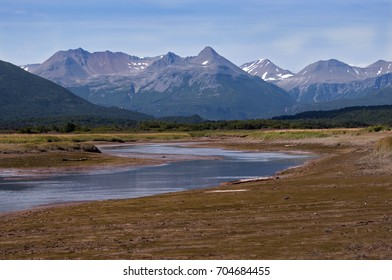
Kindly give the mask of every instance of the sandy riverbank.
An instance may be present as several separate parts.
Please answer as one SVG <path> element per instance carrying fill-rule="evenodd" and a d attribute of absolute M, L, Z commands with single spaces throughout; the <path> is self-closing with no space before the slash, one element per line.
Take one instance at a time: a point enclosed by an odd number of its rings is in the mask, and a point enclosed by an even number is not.
<path fill-rule="evenodd" d="M 207 190 L 198 190 L 134 199 L 93 202 L 27 211 L 0 216 L 2 227 L 0 234 L 0 256 L 4 259 L 144 259 L 161 259 L 165 258 L 184 259 L 385 259 L 392 258 L 390 239 L 392 232 L 392 161 L 389 155 L 376 153 L 375 145 L 378 140 L 392 135 L 386 133 L 344 134 L 327 137 L 292 140 L 261 141 L 253 139 L 227 137 L 201 145 L 269 151 L 304 151 L 317 153 L 323 156 L 303 166 L 282 172 L 278 179 L 221 186 Z"/>

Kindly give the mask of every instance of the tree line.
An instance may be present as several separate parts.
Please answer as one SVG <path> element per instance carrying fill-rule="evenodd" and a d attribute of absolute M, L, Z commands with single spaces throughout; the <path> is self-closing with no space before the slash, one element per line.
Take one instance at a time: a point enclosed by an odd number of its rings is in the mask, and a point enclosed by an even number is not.
<path fill-rule="evenodd" d="M 368 127 L 370 124 L 354 121 L 315 120 L 275 120 L 258 119 L 254 120 L 206 121 L 198 123 L 185 123 L 170 121 L 155 120 L 135 121 L 124 120 L 105 122 L 83 122 L 76 120 L 70 120 L 63 123 L 49 124 L 36 124 L 32 122 L 15 125 L 9 125 L 1 128 L 3 131 L 24 133 L 41 133 L 56 132 L 60 133 L 83 132 L 97 132 L 114 131 L 118 132 L 125 131 L 152 131 L 156 132 L 169 131 L 194 131 L 217 130 L 249 130 L 272 129 L 316 129 L 339 128 L 347 128 Z"/>

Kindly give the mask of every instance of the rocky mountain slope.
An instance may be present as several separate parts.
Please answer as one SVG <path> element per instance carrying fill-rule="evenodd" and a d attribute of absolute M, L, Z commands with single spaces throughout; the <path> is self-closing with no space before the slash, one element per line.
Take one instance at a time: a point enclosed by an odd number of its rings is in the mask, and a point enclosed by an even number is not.
<path fill-rule="evenodd" d="M 206 119 L 239 119 L 268 117 L 283 113 L 294 104 L 293 100 L 286 92 L 279 88 L 247 73 L 220 55 L 210 47 L 206 47 L 197 56 L 182 58 L 170 52 L 165 55 L 152 58 L 139 58 L 118 53 L 92 54 L 81 49 L 57 53 L 41 65 L 31 71 L 36 74 L 61 84 L 65 86 L 73 92 L 83 98 L 97 104 L 122 107 L 156 116 L 189 115 L 197 114 Z M 107 57 L 105 64 L 101 57 Z"/>
<path fill-rule="evenodd" d="M 53 81 L 62 85 L 67 86 L 74 84 L 78 84 L 89 78 L 102 75 L 133 75 L 149 66 L 149 65 L 160 57 L 150 58 L 143 58 L 135 56 L 131 56 L 121 52 L 114 53 L 109 51 L 91 53 L 80 48 L 75 50 L 61 51 L 57 52 L 42 64 L 37 64 L 22 66 L 23 69 L 45 78 Z"/>
<path fill-rule="evenodd" d="M 331 106 L 335 108 L 332 104 L 338 107 L 342 106 L 363 105 L 374 104 L 374 96 L 380 96 L 379 91 L 392 86 L 392 62 L 380 60 L 366 67 L 359 67 L 351 66 L 335 59 L 324 61 L 319 61 L 311 64 L 295 74 L 289 74 L 288 77 L 281 74 L 281 68 L 273 64 L 272 70 L 269 63 L 263 63 L 264 60 L 259 63 L 254 62 L 242 65 L 242 69 L 253 75 L 260 76 L 265 80 L 273 83 L 286 90 L 296 101 L 300 105 L 295 108 L 311 109 L 316 103 L 318 108 L 323 108 L 323 104 L 327 107 Z M 392 98 L 385 100 L 378 98 L 377 102 L 381 104 L 388 104 Z M 274 77 L 269 76 L 273 69 L 279 74 Z"/>
<path fill-rule="evenodd" d="M 164 55 L 145 58 L 107 51 L 91 53 L 82 49 L 59 51 L 42 64 L 22 66 L 27 70 L 64 86 L 77 95 L 95 104 L 125 108 L 153 115 L 158 117 L 179 115 L 186 116 L 197 114 L 206 119 L 231 119 L 264 118 L 282 114 L 318 109 L 334 109 L 351 106 L 389 104 L 392 99 L 387 93 L 392 89 L 392 62 L 380 60 L 366 67 L 352 66 L 335 59 L 315 62 L 296 73 L 283 69 L 267 59 L 253 61 L 238 67 L 208 46 L 197 55 L 183 58 L 171 52 Z"/>

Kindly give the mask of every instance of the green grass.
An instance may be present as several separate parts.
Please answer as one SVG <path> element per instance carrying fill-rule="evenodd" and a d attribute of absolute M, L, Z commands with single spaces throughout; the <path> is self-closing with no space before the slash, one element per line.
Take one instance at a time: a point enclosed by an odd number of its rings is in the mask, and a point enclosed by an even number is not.
<path fill-rule="evenodd" d="M 269 140 L 293 140 L 313 138 L 323 138 L 335 135 L 346 134 L 348 130 L 344 129 L 345 130 L 331 130 L 324 129 L 320 130 L 282 130 L 280 131 L 278 130 L 262 132 L 252 132 L 251 136 L 258 139 Z"/>
<path fill-rule="evenodd" d="M 162 132 L 160 133 L 113 133 L 83 134 L 75 134 L 77 133 L 69 134 L 0 134 L 0 144 L 23 144 L 32 143 L 37 144 L 59 142 L 125 142 L 139 140 L 173 140 L 185 138 L 189 138 L 191 134 L 184 132 Z"/>
<path fill-rule="evenodd" d="M 238 137 L 242 138 L 247 137 L 260 140 L 292 140 L 317 138 L 321 138 L 350 133 L 358 133 L 359 129 L 293 129 L 287 130 L 226 130 L 204 131 L 190 132 L 191 136 L 196 137 Z"/>
<path fill-rule="evenodd" d="M 292 140 L 322 138 L 338 135 L 347 134 L 360 134 L 362 130 L 354 129 L 303 129 L 301 130 L 215 130 L 184 132 L 156 132 L 102 133 L 74 133 L 62 134 L 58 133 L 38 134 L 0 134 L 0 153 L 21 153 L 38 152 L 61 151 L 79 151 L 77 150 L 87 151 L 94 145 L 98 143 L 123 143 L 139 141 L 160 141 L 185 140 L 202 137 L 213 138 L 221 138 L 230 137 L 269 141 Z"/>
<path fill-rule="evenodd" d="M 92 145 L 97 143 L 120 143 L 146 140 L 159 141 L 164 141 L 182 139 L 186 139 L 190 137 L 189 133 L 177 132 L 170 132 L 166 133 L 162 132 L 163 133 L 113 133 L 85 134 L 14 134 L 0 134 L 0 153 L 20 153 L 37 152 L 82 150 L 86 151 L 90 150 Z"/>

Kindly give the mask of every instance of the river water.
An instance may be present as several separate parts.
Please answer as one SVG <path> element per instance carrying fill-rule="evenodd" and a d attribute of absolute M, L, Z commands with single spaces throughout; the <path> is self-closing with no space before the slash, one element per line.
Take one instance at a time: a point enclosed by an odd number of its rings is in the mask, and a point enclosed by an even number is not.
<path fill-rule="evenodd" d="M 33 208 L 38 206 L 69 202 L 99 200 L 129 198 L 147 196 L 162 193 L 175 192 L 218 185 L 223 182 L 235 180 L 266 176 L 270 176 L 279 171 L 302 164 L 311 156 L 302 154 L 270 153 L 235 151 L 216 148 L 200 148 L 190 147 L 184 144 L 145 144 L 141 145 L 127 145 L 115 147 L 101 147 L 102 152 L 125 157 L 151 157 L 155 156 L 182 158 L 188 160 L 172 162 L 164 165 L 106 169 L 82 174 L 68 174 L 56 175 L 44 178 L 33 178 L 13 180 L 5 173 L 0 171 L 0 212 L 8 212 Z"/>

